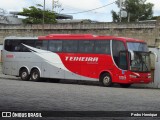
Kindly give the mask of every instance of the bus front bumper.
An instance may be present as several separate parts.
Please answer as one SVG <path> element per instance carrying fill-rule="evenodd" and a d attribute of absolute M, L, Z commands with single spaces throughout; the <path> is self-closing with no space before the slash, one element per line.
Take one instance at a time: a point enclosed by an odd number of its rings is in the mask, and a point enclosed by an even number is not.
<path fill-rule="evenodd" d="M 147 84 L 151 82 L 152 82 L 151 74 L 150 73 L 146 74 L 140 74 L 139 76 L 131 75 L 133 74 L 129 75 L 129 81 L 127 82 L 132 83 L 138 83 Z"/>

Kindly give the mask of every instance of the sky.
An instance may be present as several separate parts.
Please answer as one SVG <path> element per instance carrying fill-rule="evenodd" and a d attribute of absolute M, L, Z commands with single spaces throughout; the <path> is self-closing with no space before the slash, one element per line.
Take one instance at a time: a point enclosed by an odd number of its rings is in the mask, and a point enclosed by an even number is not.
<path fill-rule="evenodd" d="M 61 14 L 64 14 L 73 15 L 74 20 L 75 19 L 89 19 L 95 21 L 107 22 L 111 22 L 112 21 L 112 17 L 111 12 L 112 10 L 116 11 L 120 11 L 119 10 L 114 2 L 117 0 L 59 0 L 59 4 L 62 6 L 60 8 L 56 8 L 55 11 Z M 0 8 L 3 9 L 8 12 L 11 11 L 22 11 L 24 7 L 25 8 L 26 8 L 30 6 L 34 6 L 37 4 L 42 4 L 43 6 L 44 0 L 3 0 L 0 5 Z M 160 14 L 160 4 L 158 4 L 158 0 L 147 0 L 147 2 L 150 2 L 154 4 L 153 13 L 154 11 L 154 16 L 159 16 Z M 46 5 L 46 9 L 52 10 L 52 0 L 45 0 Z M 105 5 L 107 5 L 109 6 L 104 7 L 100 9 L 95 10 L 88 12 L 80 13 L 78 14 L 78 12 L 86 11 L 89 10 L 93 9 L 98 8 Z M 70 14 L 72 13 L 77 13 L 77 14 Z M 56 1 L 58 0 L 54 0 Z M 108 5 L 109 3 L 110 5 Z M 112 3 L 114 4 L 111 4 Z"/>

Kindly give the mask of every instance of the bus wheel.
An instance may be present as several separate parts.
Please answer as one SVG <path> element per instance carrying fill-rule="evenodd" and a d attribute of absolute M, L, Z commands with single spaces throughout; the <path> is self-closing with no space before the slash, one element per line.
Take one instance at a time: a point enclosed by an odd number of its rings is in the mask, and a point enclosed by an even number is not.
<path fill-rule="evenodd" d="M 110 73 L 106 73 L 102 74 L 100 78 L 100 82 L 101 82 L 103 86 L 108 87 L 112 86 L 113 85 L 112 80 L 109 74 Z"/>
<path fill-rule="evenodd" d="M 31 72 L 31 80 L 35 81 L 39 81 L 40 79 L 40 74 L 38 69 L 33 69 Z"/>
<path fill-rule="evenodd" d="M 23 69 L 21 70 L 20 71 L 20 76 L 22 80 L 28 81 L 30 78 L 29 74 L 27 70 L 28 69 Z"/>
<path fill-rule="evenodd" d="M 131 84 L 121 84 L 119 85 L 123 88 L 127 88 L 131 86 Z"/>

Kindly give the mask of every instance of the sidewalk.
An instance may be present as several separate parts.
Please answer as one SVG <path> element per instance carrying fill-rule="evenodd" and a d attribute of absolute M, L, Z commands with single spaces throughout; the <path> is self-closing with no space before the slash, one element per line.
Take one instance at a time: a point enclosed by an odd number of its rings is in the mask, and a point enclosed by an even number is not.
<path fill-rule="evenodd" d="M 18 77 L 11 76 L 7 75 L 4 75 L 2 72 L 2 63 L 0 63 L 0 78 L 5 79 L 18 79 Z"/>

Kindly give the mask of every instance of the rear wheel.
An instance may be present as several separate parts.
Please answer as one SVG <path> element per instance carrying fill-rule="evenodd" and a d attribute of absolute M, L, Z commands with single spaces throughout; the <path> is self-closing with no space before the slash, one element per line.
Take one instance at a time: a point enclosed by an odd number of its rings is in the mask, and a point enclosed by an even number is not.
<path fill-rule="evenodd" d="M 26 68 L 22 68 L 24 69 L 20 70 L 20 76 L 22 80 L 28 81 L 30 78 L 28 71 Z"/>
<path fill-rule="evenodd" d="M 103 86 L 108 87 L 112 86 L 113 85 L 111 77 L 109 73 L 105 73 L 103 74 L 102 74 L 100 78 L 100 82 L 101 82 Z"/>
<path fill-rule="evenodd" d="M 131 86 L 131 84 L 121 84 L 119 85 L 123 88 L 127 88 Z"/>
<path fill-rule="evenodd" d="M 40 81 L 40 74 L 38 69 L 33 69 L 31 72 L 31 80 L 36 81 Z"/>

